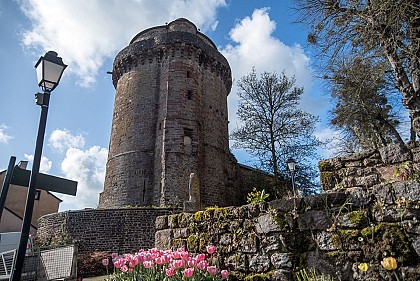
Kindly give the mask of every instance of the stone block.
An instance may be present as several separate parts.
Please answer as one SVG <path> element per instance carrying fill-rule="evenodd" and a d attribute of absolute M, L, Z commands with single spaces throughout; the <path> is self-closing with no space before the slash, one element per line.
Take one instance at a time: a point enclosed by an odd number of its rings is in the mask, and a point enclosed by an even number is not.
<path fill-rule="evenodd" d="M 160 216 L 156 218 L 155 226 L 157 230 L 159 230 L 166 229 L 168 226 L 168 217 L 166 216 Z"/>
<path fill-rule="evenodd" d="M 331 237 L 331 233 L 324 231 L 317 233 L 315 238 L 318 246 L 320 250 L 327 251 L 329 251 L 336 250 L 333 244 Z"/>
<path fill-rule="evenodd" d="M 179 229 L 174 229 L 173 232 L 173 237 L 174 239 L 181 238 L 187 238 L 189 235 L 189 229 L 187 228 L 177 228 Z"/>
<path fill-rule="evenodd" d="M 375 197 L 373 192 L 363 187 L 354 187 L 352 188 L 348 188 L 346 189 L 346 193 L 350 196 L 350 200 L 349 204 L 350 204 L 355 207 L 358 207 L 363 208 L 374 202 Z"/>
<path fill-rule="evenodd" d="M 231 270 L 242 271 L 246 271 L 248 268 L 248 261 L 247 256 L 246 254 L 236 253 L 233 255 L 229 256 L 224 259 L 226 267 L 227 265 Z"/>
<path fill-rule="evenodd" d="M 411 160 L 412 156 L 411 157 L 411 153 L 405 145 L 397 144 L 391 144 L 386 146 L 379 149 L 379 150 L 383 163 L 388 164 L 401 163 L 405 161 Z"/>
<path fill-rule="evenodd" d="M 173 233 L 171 229 L 165 229 L 167 230 L 162 230 L 156 231 L 155 236 L 155 247 L 162 250 L 171 248 L 171 241 L 173 238 Z"/>
<path fill-rule="evenodd" d="M 266 214 L 257 218 L 257 222 L 255 228 L 256 228 L 256 232 L 262 234 L 267 234 L 271 232 L 277 232 L 281 231 L 281 226 L 274 220 L 272 215 L 270 214 Z"/>
<path fill-rule="evenodd" d="M 261 247 L 265 249 L 268 252 L 274 251 L 285 252 L 286 250 L 282 243 L 278 234 L 274 234 L 272 235 L 264 235 L 261 239 Z"/>
<path fill-rule="evenodd" d="M 420 182 L 411 181 L 409 182 L 401 182 L 393 183 L 392 186 L 395 198 L 399 199 L 406 198 L 404 199 L 409 199 L 411 201 L 420 201 Z"/>
<path fill-rule="evenodd" d="M 320 211 L 312 210 L 301 214 L 298 216 L 297 221 L 298 227 L 300 231 L 313 230 L 326 230 L 331 224 L 330 220 L 328 218 L 325 213 L 326 212 Z"/>
<path fill-rule="evenodd" d="M 274 270 L 272 273 L 271 280 L 274 281 L 283 281 L 294 280 L 293 276 L 293 272 L 291 271 L 281 269 L 279 270 Z"/>
<path fill-rule="evenodd" d="M 372 175 L 368 175 L 360 177 L 356 177 L 354 182 L 354 186 L 358 186 L 369 187 L 379 183 L 380 182 L 380 178 L 379 174 L 370 174 Z"/>
<path fill-rule="evenodd" d="M 238 251 L 245 253 L 256 253 L 257 251 L 257 238 L 255 233 L 249 233 L 245 235 L 244 235 L 239 242 L 238 247 L 239 245 Z"/>
<path fill-rule="evenodd" d="M 249 268 L 254 272 L 259 273 L 268 271 L 270 268 L 270 261 L 269 257 L 265 255 L 261 255 L 257 254 L 258 255 L 253 255 L 249 256 Z"/>
<path fill-rule="evenodd" d="M 291 268 L 293 266 L 291 260 L 290 262 L 289 254 L 285 253 L 275 253 L 271 255 L 270 259 L 273 266 L 277 269 Z"/>
<path fill-rule="evenodd" d="M 411 149 L 413 157 L 413 161 L 417 163 L 420 163 L 420 146 L 418 146 L 416 147 L 412 149 Z"/>

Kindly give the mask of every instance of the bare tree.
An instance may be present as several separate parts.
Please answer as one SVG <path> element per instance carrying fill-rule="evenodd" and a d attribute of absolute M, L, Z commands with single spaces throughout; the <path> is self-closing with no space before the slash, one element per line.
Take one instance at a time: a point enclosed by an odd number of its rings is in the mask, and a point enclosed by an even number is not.
<path fill-rule="evenodd" d="M 320 142 L 313 134 L 318 118 L 297 108 L 304 88 L 295 87 L 295 79 L 286 77 L 284 73 L 278 74 L 265 72 L 258 78 L 254 68 L 251 73 L 241 78 L 238 83 L 240 101 L 239 108 L 237 113 L 243 124 L 232 133 L 232 137 L 235 142 L 234 146 L 245 149 L 260 160 L 260 167 L 273 174 L 277 189 L 282 186 L 283 179 L 290 179 L 285 163 L 290 156 L 298 160 L 300 169 L 296 178 L 301 190 L 309 191 L 317 185 L 312 181 L 317 170 L 309 163 L 316 155 L 315 151 Z M 282 192 L 277 190 L 277 198 Z"/>

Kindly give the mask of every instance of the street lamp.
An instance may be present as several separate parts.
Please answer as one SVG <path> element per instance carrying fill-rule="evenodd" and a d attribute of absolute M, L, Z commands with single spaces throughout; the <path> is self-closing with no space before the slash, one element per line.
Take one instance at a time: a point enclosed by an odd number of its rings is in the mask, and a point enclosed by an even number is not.
<path fill-rule="evenodd" d="M 63 63 L 62 58 L 58 57 L 56 52 L 52 51 L 48 51 L 43 57 L 41 56 L 35 66 L 37 75 L 38 84 L 44 92 L 35 94 L 36 100 L 36 104 L 41 106 L 41 112 L 37 138 L 31 174 L 27 197 L 26 205 L 23 220 L 19 246 L 13 269 L 12 281 L 16 281 L 20 280 L 26 252 L 27 243 L 29 236 L 32 216 L 39 172 L 44 138 L 49 104 L 50 94 L 58 85 L 64 70 L 68 66 Z"/>
<path fill-rule="evenodd" d="M 293 196 L 296 197 L 294 181 L 294 175 L 296 168 L 296 163 L 294 159 L 293 158 L 289 158 L 287 161 L 287 163 L 289 170 L 291 174 L 292 184 L 293 192 Z"/>

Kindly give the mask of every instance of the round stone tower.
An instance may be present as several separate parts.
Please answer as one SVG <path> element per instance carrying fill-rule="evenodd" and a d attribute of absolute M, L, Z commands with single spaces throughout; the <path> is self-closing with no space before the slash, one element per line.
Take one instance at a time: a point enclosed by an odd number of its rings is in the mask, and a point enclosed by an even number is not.
<path fill-rule="evenodd" d="M 227 99 L 232 83 L 230 66 L 210 39 L 198 31 L 195 25 L 182 17 L 164 26 L 154 27 L 141 32 L 134 37 L 128 46 L 118 53 L 114 61 L 112 78 L 116 93 L 104 189 L 100 195 L 99 208 L 108 208 L 128 206 L 146 206 L 151 205 L 164 206 L 177 204 L 190 200 L 192 194 L 202 207 L 214 205 L 223 206 L 231 204 L 234 194 L 232 183 L 232 157 L 228 145 L 228 122 Z M 193 188 L 189 187 L 191 173 L 194 173 Z"/>

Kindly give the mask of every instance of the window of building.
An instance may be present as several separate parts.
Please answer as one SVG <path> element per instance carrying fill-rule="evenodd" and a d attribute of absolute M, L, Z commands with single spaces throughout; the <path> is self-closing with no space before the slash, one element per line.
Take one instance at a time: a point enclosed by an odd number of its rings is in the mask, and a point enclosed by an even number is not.
<path fill-rule="evenodd" d="M 187 91 L 187 96 L 188 100 L 191 100 L 192 98 L 192 91 L 190 90 Z"/>
<path fill-rule="evenodd" d="M 36 190 L 35 193 L 35 200 L 40 200 L 41 191 L 40 190 Z"/>

